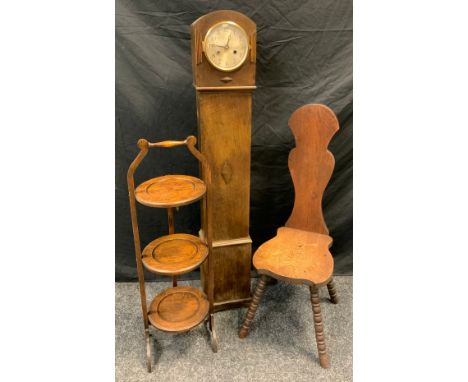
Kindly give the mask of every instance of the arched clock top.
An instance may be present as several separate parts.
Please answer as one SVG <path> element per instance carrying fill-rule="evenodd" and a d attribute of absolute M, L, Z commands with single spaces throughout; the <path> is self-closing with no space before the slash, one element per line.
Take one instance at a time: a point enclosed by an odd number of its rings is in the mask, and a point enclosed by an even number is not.
<path fill-rule="evenodd" d="M 197 19 L 192 25 L 192 63 L 194 86 L 199 90 L 231 89 L 246 90 L 255 88 L 256 40 L 256 24 L 248 17 L 236 11 L 221 10 L 212 12 Z"/>

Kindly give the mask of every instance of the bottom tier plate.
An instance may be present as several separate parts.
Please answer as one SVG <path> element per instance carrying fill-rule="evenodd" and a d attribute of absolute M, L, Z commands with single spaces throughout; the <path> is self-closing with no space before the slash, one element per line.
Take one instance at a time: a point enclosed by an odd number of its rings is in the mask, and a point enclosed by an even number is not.
<path fill-rule="evenodd" d="M 161 294 L 157 295 L 151 303 L 148 317 L 151 324 L 155 327 L 163 331 L 170 332 L 185 332 L 198 325 L 207 317 L 209 310 L 209 303 L 205 294 L 199 289 L 187 286 L 181 286 L 164 290 Z"/>

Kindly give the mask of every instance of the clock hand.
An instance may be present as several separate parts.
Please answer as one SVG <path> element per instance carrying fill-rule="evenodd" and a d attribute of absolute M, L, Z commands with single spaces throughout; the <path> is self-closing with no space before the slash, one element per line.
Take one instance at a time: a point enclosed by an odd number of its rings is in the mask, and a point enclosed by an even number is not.
<path fill-rule="evenodd" d="M 226 49 L 230 48 L 229 47 L 229 41 L 231 37 L 231 33 L 230 32 L 225 46 Z"/>

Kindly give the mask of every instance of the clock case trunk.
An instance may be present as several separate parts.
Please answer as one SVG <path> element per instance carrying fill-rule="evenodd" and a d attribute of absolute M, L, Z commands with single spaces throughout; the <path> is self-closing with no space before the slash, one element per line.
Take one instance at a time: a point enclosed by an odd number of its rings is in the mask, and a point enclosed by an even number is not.
<path fill-rule="evenodd" d="M 192 24 L 192 62 L 194 85 L 196 92 L 198 127 L 198 134 L 201 152 L 206 156 L 212 169 L 213 246 L 214 274 L 214 305 L 216 311 L 247 305 L 250 301 L 251 239 L 249 235 L 251 136 L 252 114 L 252 92 L 255 88 L 256 24 L 245 15 L 234 11 L 216 11 L 201 17 Z M 222 21 L 233 21 L 245 30 L 249 39 L 249 53 L 243 65 L 233 72 L 220 71 L 213 67 L 204 56 L 202 42 L 206 33 L 211 26 Z M 208 269 L 202 265 L 201 274 L 203 289 L 207 290 Z M 199 234 L 203 236 L 204 226 Z"/>

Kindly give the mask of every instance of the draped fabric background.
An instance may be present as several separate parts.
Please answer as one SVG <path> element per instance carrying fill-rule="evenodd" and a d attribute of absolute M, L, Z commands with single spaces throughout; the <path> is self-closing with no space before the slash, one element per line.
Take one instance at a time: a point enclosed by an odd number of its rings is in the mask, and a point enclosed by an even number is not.
<path fill-rule="evenodd" d="M 136 280 L 136 270 L 126 177 L 127 168 L 138 152 L 136 142 L 140 138 L 156 141 L 168 139 L 183 139 L 191 134 L 197 135 L 195 93 L 192 83 L 190 36 L 190 24 L 199 17 L 214 10 L 227 9 L 237 10 L 252 18 L 257 25 L 257 89 L 254 93 L 253 104 L 250 231 L 254 249 L 264 241 L 274 236 L 277 228 L 285 223 L 292 209 L 294 194 L 293 186 L 287 165 L 288 154 L 295 144 L 287 122 L 293 110 L 307 103 L 323 103 L 334 110 L 340 122 L 340 130 L 333 139 L 329 147 L 336 159 L 335 171 L 325 193 L 323 203 L 325 219 L 334 239 L 331 251 L 335 258 L 335 274 L 352 274 L 352 101 L 352 0 L 248 1 L 204 1 L 200 0 L 172 1 L 116 0 L 116 133 L 115 138 L 116 188 L 115 192 L 116 214 L 116 281 Z M 135 175 L 136 185 L 149 178 L 167 173 L 180 173 L 198 176 L 198 163 L 183 147 L 167 150 L 151 150 Z M 138 206 L 138 215 L 143 246 L 152 240 L 167 233 L 166 211 Z M 181 207 L 175 214 L 176 231 L 197 234 L 200 225 L 199 205 Z M 187 277 L 199 277 L 195 271 Z M 148 279 L 159 279 L 148 274 Z"/>

